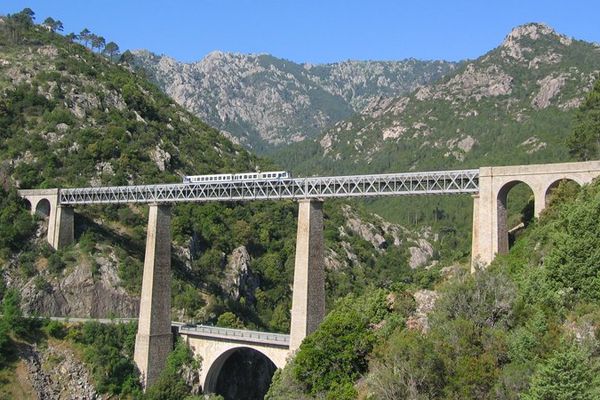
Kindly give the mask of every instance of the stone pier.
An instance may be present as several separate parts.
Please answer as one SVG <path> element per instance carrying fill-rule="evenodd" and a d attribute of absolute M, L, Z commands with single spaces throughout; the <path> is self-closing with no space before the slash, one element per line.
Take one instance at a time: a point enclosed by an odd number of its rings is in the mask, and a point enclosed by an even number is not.
<path fill-rule="evenodd" d="M 290 352 L 295 351 L 306 336 L 316 330 L 325 315 L 324 237 L 323 228 L 323 202 L 316 200 L 300 200 L 299 205 L 295 263 L 290 334 Z"/>
<path fill-rule="evenodd" d="M 142 288 L 138 326 L 138 330 L 136 338 L 134 360 L 140 371 L 143 387 L 147 388 L 155 382 L 165 365 L 167 356 L 173 347 L 171 328 L 171 247 L 170 206 L 164 205 L 150 204 L 149 209 L 149 216 Z"/>

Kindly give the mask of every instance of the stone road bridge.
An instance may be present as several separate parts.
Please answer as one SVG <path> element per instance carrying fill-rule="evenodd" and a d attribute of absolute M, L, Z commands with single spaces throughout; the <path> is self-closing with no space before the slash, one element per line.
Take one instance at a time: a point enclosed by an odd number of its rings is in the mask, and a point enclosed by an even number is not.
<path fill-rule="evenodd" d="M 48 242 L 57 249 L 74 241 L 73 207 L 92 204 L 145 203 L 150 205 L 138 331 L 136 338 L 135 361 L 141 371 L 145 387 L 155 381 L 163 367 L 168 353 L 172 347 L 170 316 L 171 304 L 171 250 L 170 205 L 179 202 L 234 201 L 291 199 L 299 201 L 298 221 L 290 335 L 282 335 L 234 332 L 202 327 L 183 327 L 181 333 L 196 352 L 204 358 L 201 383 L 207 393 L 213 389 L 221 367 L 236 349 L 254 349 L 267 357 L 278 367 L 283 367 L 287 356 L 298 348 L 305 336 L 315 330 L 325 314 L 323 216 L 322 205 L 325 198 L 338 198 L 416 195 L 444 195 L 467 194 L 473 195 L 472 268 L 489 264 L 496 254 L 508 252 L 508 238 L 506 205 L 508 192 L 519 182 L 531 187 L 534 197 L 536 217 L 546 205 L 549 192 L 565 179 L 584 185 L 600 174 L 600 161 L 495 167 L 465 170 L 322 177 L 251 181 L 194 183 L 36 190 L 20 190 L 20 195 L 29 201 L 32 212 L 48 217 Z"/>

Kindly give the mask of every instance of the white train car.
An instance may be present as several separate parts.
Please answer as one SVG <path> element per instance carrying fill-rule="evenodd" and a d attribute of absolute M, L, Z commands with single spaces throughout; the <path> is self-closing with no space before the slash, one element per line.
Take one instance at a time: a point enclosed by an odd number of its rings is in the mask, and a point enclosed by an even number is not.
<path fill-rule="evenodd" d="M 183 176 L 183 183 L 206 183 L 229 182 L 249 181 L 258 180 L 275 180 L 288 179 L 293 176 L 287 171 L 270 171 L 268 172 L 251 172 L 232 174 L 197 175 L 193 176 Z"/>

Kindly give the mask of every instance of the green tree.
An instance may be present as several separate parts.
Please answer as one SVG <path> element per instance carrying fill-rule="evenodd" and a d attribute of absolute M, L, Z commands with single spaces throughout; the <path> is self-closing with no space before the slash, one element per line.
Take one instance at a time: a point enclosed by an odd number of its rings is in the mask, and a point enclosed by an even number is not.
<path fill-rule="evenodd" d="M 35 13 L 29 8 L 25 8 L 20 12 L 16 14 L 9 15 L 6 21 L 7 27 L 10 37 L 15 43 L 19 43 L 22 37 L 24 32 L 32 26 L 35 18 Z"/>
<path fill-rule="evenodd" d="M 94 51 L 94 49 L 98 49 L 100 52 L 103 49 L 106 43 L 104 37 L 98 35 L 92 34 L 91 37 L 91 50 Z"/>
<path fill-rule="evenodd" d="M 13 16 L 17 21 L 25 25 L 29 26 L 33 25 L 33 23 L 35 19 L 35 13 L 32 9 L 27 7 L 28 8 L 25 8 L 17 14 Z"/>
<path fill-rule="evenodd" d="M 244 329 L 244 324 L 234 313 L 230 312 L 225 312 L 219 316 L 217 322 L 217 326 L 222 327 L 240 329 Z"/>
<path fill-rule="evenodd" d="M 78 39 L 79 37 L 79 36 L 72 32 L 66 35 L 65 34 L 65 39 L 66 39 L 71 42 L 72 42 Z"/>
<path fill-rule="evenodd" d="M 83 42 L 84 46 L 86 46 L 87 47 L 90 42 L 92 37 L 91 36 L 92 34 L 90 30 L 86 28 L 85 28 L 78 34 L 79 40 L 81 40 Z"/>
<path fill-rule="evenodd" d="M 571 133 L 567 138 L 567 145 L 571 154 L 584 161 L 600 158 L 600 80 L 597 80 L 592 90 L 588 95 L 576 114 L 574 126 Z"/>
<path fill-rule="evenodd" d="M 18 290 L 13 288 L 7 290 L 2 303 L 2 324 L 6 325 L 8 329 L 17 335 L 21 336 L 26 333 L 27 327 L 26 321 L 22 313 L 20 303 L 21 305 L 21 296 Z"/>
<path fill-rule="evenodd" d="M 63 30 L 63 23 L 59 20 L 55 20 L 51 17 L 47 17 L 41 25 L 45 27 L 52 32 L 61 31 Z"/>
<path fill-rule="evenodd" d="M 115 61 L 114 60 L 119 54 L 119 47 L 115 42 L 111 41 L 112 42 L 108 42 L 104 48 L 103 53 L 107 55 L 111 61 Z"/>
<path fill-rule="evenodd" d="M 523 395 L 523 400 L 592 400 L 592 396 L 590 390 L 592 386 L 594 372 L 590 367 L 588 358 L 583 351 L 575 346 L 570 346 L 557 351 L 544 363 L 540 366 L 533 376 L 530 389 L 527 393 Z"/>

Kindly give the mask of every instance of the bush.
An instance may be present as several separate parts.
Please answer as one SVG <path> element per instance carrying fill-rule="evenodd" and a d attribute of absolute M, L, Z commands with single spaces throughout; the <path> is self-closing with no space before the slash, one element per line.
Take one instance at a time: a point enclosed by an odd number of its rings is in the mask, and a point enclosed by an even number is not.
<path fill-rule="evenodd" d="M 244 325 L 240 319 L 232 312 L 225 312 L 219 316 L 217 322 L 216 326 L 222 327 L 238 329 L 243 329 Z"/>
<path fill-rule="evenodd" d="M 194 358 L 192 351 L 183 341 L 177 341 L 175 348 L 169 355 L 165 367 L 157 381 L 147 390 L 145 398 L 149 400 L 179 400 L 184 398 L 189 395 L 191 389 L 184 380 L 181 375 L 182 370 L 184 366 L 196 370 L 200 370 L 200 360 Z"/>
<path fill-rule="evenodd" d="M 52 337 L 59 339 L 64 339 L 67 334 L 67 330 L 65 326 L 61 322 L 52 320 L 47 323 L 44 329 L 47 334 Z"/>
<path fill-rule="evenodd" d="M 62 259 L 61 255 L 57 252 L 52 254 L 51 254 L 49 258 L 48 259 L 48 271 L 52 274 L 56 275 L 60 273 L 64 269 L 65 265 L 64 261 Z"/>
<path fill-rule="evenodd" d="M 370 391 L 377 399 L 432 398 L 441 397 L 445 382 L 445 365 L 437 352 L 431 339 L 419 332 L 411 331 L 401 331 L 394 335 L 383 345 L 375 351 L 381 355 L 373 360 L 367 380 Z"/>

